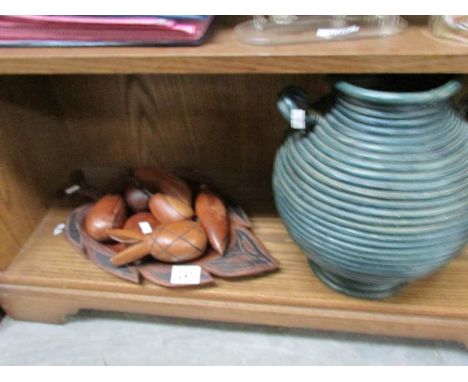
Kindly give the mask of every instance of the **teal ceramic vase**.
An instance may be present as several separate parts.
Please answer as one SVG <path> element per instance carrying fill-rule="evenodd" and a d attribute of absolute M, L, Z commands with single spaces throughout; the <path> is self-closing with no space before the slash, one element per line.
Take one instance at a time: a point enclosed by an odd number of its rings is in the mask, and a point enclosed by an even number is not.
<path fill-rule="evenodd" d="M 453 105 L 453 97 L 463 88 L 459 80 L 442 76 L 386 76 L 364 77 L 358 76 L 334 81 L 334 100 L 329 111 L 319 116 L 308 103 L 306 92 L 298 88 L 286 88 L 280 95 L 277 108 L 289 122 L 292 114 L 302 116 L 305 130 L 291 130 L 277 152 L 273 174 L 273 187 L 277 209 L 291 236 L 304 251 L 314 272 L 328 286 L 343 293 L 360 298 L 381 299 L 397 293 L 406 282 L 429 275 L 441 267 L 463 249 L 468 233 L 468 124 Z"/>

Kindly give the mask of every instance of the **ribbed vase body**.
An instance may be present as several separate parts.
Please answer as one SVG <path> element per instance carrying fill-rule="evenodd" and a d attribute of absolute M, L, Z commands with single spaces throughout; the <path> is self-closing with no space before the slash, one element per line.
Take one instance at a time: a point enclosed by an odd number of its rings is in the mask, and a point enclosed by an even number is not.
<path fill-rule="evenodd" d="M 279 149 L 275 160 L 273 186 L 277 208 L 291 236 L 306 253 L 316 274 L 331 287 L 347 294 L 367 298 L 383 298 L 396 293 L 405 282 L 428 275 L 442 266 L 462 249 L 467 239 L 468 227 L 468 125 L 456 111 L 451 102 L 451 93 L 447 89 L 431 96 L 431 90 L 415 93 L 405 102 L 404 94 L 380 99 L 377 92 L 361 95 L 358 88 L 340 83 L 334 105 L 310 133 L 291 133 Z"/>

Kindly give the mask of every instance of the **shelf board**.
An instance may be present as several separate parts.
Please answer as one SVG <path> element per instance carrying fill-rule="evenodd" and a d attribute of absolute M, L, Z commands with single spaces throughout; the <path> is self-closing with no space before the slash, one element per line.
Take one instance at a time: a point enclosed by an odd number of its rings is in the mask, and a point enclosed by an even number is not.
<path fill-rule="evenodd" d="M 243 44 L 237 41 L 233 28 L 241 20 L 235 17 L 229 18 L 217 17 L 206 42 L 202 46 L 188 47 L 54 48 L 0 48 L 0 74 L 72 74 L 89 73 L 93 74 L 106 73 L 391 73 L 468 73 L 468 48 L 466 44 L 456 43 L 435 38 L 429 32 L 426 18 L 410 20 L 410 25 L 403 33 L 388 38 L 339 41 L 280 46 L 252 46 Z"/>
<path fill-rule="evenodd" d="M 456 259 L 437 274 L 408 286 L 400 295 L 383 301 L 369 301 L 350 298 L 331 291 L 320 282 L 309 269 L 305 257 L 299 248 L 292 242 L 279 218 L 275 217 L 254 217 L 254 230 L 281 263 L 281 271 L 261 277 L 234 281 L 216 279 L 216 285 L 199 288 L 170 289 L 145 282 L 140 286 L 116 278 L 102 271 L 71 247 L 63 236 L 53 236 L 53 230 L 56 225 L 65 221 L 71 209 L 60 207 L 53 207 L 7 270 L 0 274 L 0 303 L 11 316 L 18 319 L 54 322 L 63 321 L 67 315 L 73 314 L 82 309 L 106 310 L 223 321 L 356 332 L 387 335 L 468 341 L 468 250 Z"/>

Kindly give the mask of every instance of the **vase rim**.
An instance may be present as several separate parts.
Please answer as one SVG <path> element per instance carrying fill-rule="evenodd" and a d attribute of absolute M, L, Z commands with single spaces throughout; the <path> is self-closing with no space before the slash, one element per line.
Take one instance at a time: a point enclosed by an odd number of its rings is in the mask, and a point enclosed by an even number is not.
<path fill-rule="evenodd" d="M 380 86 L 384 88 L 389 85 L 391 89 L 399 86 L 395 82 L 391 83 L 388 81 L 399 81 L 399 77 L 404 81 L 409 81 L 405 75 L 406 79 L 401 76 L 385 76 L 381 79 L 372 79 L 365 77 L 356 76 L 349 79 L 337 79 L 334 84 L 334 88 L 340 92 L 351 97 L 370 102 L 382 104 L 415 104 L 434 103 L 448 100 L 461 90 L 462 86 L 462 81 L 458 78 L 454 77 L 448 78 L 444 77 L 440 78 L 436 77 L 430 78 L 424 76 L 429 84 L 426 90 L 417 89 L 425 85 L 415 76 L 410 79 L 419 81 L 415 87 L 416 91 L 406 90 L 394 90 L 390 91 L 377 89 L 374 88 Z M 366 87 L 366 81 L 371 85 Z M 431 87 L 431 82 L 436 84 Z M 364 85 L 359 84 L 364 82 Z"/>

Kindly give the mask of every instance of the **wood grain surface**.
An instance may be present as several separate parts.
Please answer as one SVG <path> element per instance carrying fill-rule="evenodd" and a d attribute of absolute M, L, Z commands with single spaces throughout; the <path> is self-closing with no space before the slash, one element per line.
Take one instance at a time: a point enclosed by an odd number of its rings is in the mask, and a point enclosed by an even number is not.
<path fill-rule="evenodd" d="M 47 79 L 43 77 L 0 77 L 0 271 L 5 268 L 42 218 L 53 200 L 58 187 L 68 169 L 67 160 L 66 138 L 61 131 L 61 116 L 57 111 Z"/>
<path fill-rule="evenodd" d="M 70 246 L 63 236 L 54 236 L 52 232 L 57 224 L 64 222 L 71 210 L 64 207 L 54 207 L 48 214 L 6 272 L 0 273 L 0 303 L 9 315 L 17 319 L 59 322 L 81 309 L 109 310 L 227 321 L 315 328 L 412 337 L 449 339 L 463 342 L 468 340 L 468 251 L 454 260 L 438 273 L 410 285 L 398 296 L 382 301 L 370 301 L 355 299 L 333 292 L 321 283 L 309 269 L 304 254 L 291 240 L 280 220 L 275 217 L 253 217 L 254 232 L 262 239 L 266 246 L 281 263 L 281 271 L 262 277 L 229 281 L 216 278 L 214 286 L 177 290 L 161 287 L 148 282 L 137 285 L 116 278 L 102 271 Z"/>
<path fill-rule="evenodd" d="M 270 183 L 274 155 L 282 139 L 286 125 L 275 109 L 276 94 L 286 85 L 299 85 L 309 92 L 313 101 L 329 92 L 325 76 L 307 74 L 183 75 L 151 74 L 100 76 L 0 76 L 0 304 L 14 318 L 56 322 L 81 309 L 99 309 L 227 321 L 316 328 L 404 336 L 468 341 L 468 253 L 464 254 L 435 275 L 412 284 L 399 296 L 380 302 L 356 300 L 334 293 L 321 284 L 309 270 L 303 254 L 291 240 L 275 215 Z M 173 291 L 147 283 L 137 286 L 119 280 L 105 273 L 75 252 L 62 237 L 51 235 L 55 224 L 64 223 L 70 209 L 54 207 L 42 221 L 54 199 L 57 190 L 67 184 L 68 173 L 75 168 L 96 168 L 137 166 L 145 164 L 162 166 L 192 180 L 212 185 L 226 197 L 244 207 L 254 218 L 254 229 L 281 263 L 281 271 L 265 277 L 236 281 L 216 280 L 216 286 Z M 426 58 L 427 70 L 437 71 L 433 58 Z"/>
<path fill-rule="evenodd" d="M 409 18 L 409 28 L 399 35 L 386 38 L 339 41 L 294 45 L 272 46 L 253 46 L 240 43 L 234 33 L 234 26 L 243 18 L 229 17 L 217 17 L 206 42 L 202 46 L 188 47 L 56 48 L 0 48 L 0 74 L 19 74 L 140 73 L 391 73 L 449 73 L 453 72 L 468 73 L 468 46 L 463 44 L 436 38 L 431 35 L 427 25 L 427 18 Z"/>
<path fill-rule="evenodd" d="M 47 210 L 57 191 L 68 183 L 68 175 L 76 168 L 123 167 L 147 164 L 164 167 L 192 180 L 212 185 L 251 212 L 272 212 L 273 206 L 270 183 L 273 158 L 287 126 L 275 109 L 276 92 L 288 84 L 300 84 L 310 90 L 313 100 L 328 92 L 324 76 L 290 75 L 204 75 L 138 75 L 134 76 L 0 76 L 0 269 L 5 269 Z"/>
<path fill-rule="evenodd" d="M 27 238 L 52 201 L 56 191 L 68 182 L 68 173 L 77 168 L 101 168 L 101 174 L 111 167 L 137 166 L 147 164 L 164 167 L 192 180 L 209 184 L 252 214 L 271 213 L 274 209 L 270 183 L 272 166 L 275 153 L 282 140 L 286 127 L 275 106 L 276 94 L 285 86 L 291 84 L 301 86 L 309 92 L 312 102 L 329 93 L 327 77 L 320 75 L 198 75 L 22 76 L 0 77 L 0 212 L 0 269 L 4 269 Z M 102 179 L 99 175 L 93 177 L 93 182 Z"/>
<path fill-rule="evenodd" d="M 154 165 L 171 170 L 187 179 L 210 185 L 251 212 L 272 211 L 271 174 L 274 156 L 287 128 L 287 123 L 280 117 L 275 105 L 278 92 L 288 84 L 296 84 L 308 89 L 313 101 L 329 92 L 326 77 L 319 75 L 130 75 L 126 76 L 54 76 L 50 80 L 57 96 L 64 118 L 63 130 L 68 139 L 67 156 L 76 167 L 108 167 Z"/>

